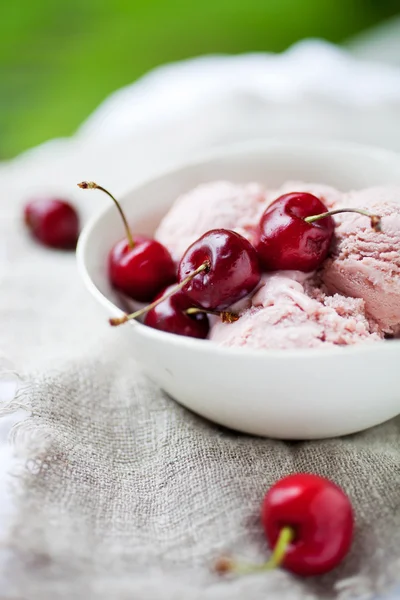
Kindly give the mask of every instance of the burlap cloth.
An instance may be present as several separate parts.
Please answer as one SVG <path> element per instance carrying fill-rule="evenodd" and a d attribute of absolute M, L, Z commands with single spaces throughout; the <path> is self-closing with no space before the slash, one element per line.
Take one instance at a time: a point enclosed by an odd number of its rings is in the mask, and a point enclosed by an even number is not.
<path fill-rule="evenodd" d="M 212 600 L 374 597 L 400 581 L 400 418 L 348 438 L 315 442 L 286 443 L 242 435 L 217 427 L 182 408 L 148 381 L 131 357 L 128 330 L 111 330 L 78 278 L 74 255 L 47 250 L 30 241 L 21 222 L 21 206 L 31 189 L 60 191 L 76 200 L 85 217 L 104 200 L 75 190 L 75 183 L 83 179 L 97 179 L 104 185 L 112 186 L 116 193 L 134 181 L 133 171 L 147 176 L 149 158 L 163 154 L 164 165 L 174 153 L 174 140 L 162 151 L 137 139 L 135 155 L 106 150 L 93 156 L 73 145 L 67 161 L 56 145 L 46 149 L 46 164 L 27 158 L 0 168 L 0 236 L 1 245 L 0 348 L 20 376 L 20 391 L 9 410 L 24 405 L 30 416 L 12 432 L 19 461 L 12 482 L 16 510 L 5 547 L 7 559 L 1 565 L 7 586 L 0 593 L 0 598 L 35 600 L 81 599 L 114 600 Z M 357 522 L 353 549 L 343 565 L 330 575 L 302 581 L 283 571 L 221 580 L 209 570 L 212 560 L 225 550 L 248 560 L 264 560 L 268 555 L 259 520 L 259 505 L 268 487 L 285 474 L 307 470 L 329 477 L 343 487 L 353 501 Z M 324 399 L 324 384 L 321 380 L 321 403 Z"/>

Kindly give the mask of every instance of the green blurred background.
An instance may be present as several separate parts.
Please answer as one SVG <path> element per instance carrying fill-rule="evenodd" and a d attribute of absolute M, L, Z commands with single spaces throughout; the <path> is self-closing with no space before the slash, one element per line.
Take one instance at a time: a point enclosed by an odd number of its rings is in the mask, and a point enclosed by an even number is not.
<path fill-rule="evenodd" d="M 8 158 L 49 138 L 70 135 L 100 102 L 112 91 L 133 81 L 157 65 L 202 54 L 221 53 L 239 53 L 251 51 L 282 51 L 300 39 L 307 37 L 318 37 L 339 43 L 395 14 L 400 11 L 399 0 L 68 0 L 0 0 L 0 158 Z"/>

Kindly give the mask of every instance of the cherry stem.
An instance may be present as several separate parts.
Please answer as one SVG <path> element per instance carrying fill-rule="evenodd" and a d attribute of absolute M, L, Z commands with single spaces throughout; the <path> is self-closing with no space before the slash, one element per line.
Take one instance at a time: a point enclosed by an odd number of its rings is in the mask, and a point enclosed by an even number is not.
<path fill-rule="evenodd" d="M 126 314 L 120 318 L 113 318 L 109 320 L 110 325 L 114 326 L 118 326 L 130 320 L 136 319 L 154 308 L 167 299 L 172 296 L 179 291 L 197 275 L 204 271 L 208 271 L 211 265 L 209 261 L 207 261 L 202 264 L 194 271 L 187 276 L 184 280 L 172 288 L 171 290 L 161 297 L 145 307 L 131 314 Z"/>
<path fill-rule="evenodd" d="M 223 557 L 216 562 L 215 569 L 218 573 L 223 574 L 227 573 L 248 574 L 272 570 L 281 566 L 285 557 L 289 546 L 295 537 L 295 533 L 292 527 L 283 527 L 280 533 L 271 557 L 266 563 L 255 565 L 236 562 L 228 557 L 227 558 Z"/>
<path fill-rule="evenodd" d="M 214 315 L 220 317 L 223 323 L 233 323 L 239 319 L 239 315 L 236 313 L 228 311 L 216 311 L 210 310 L 194 307 L 193 307 L 186 310 L 185 312 L 187 315 L 191 315 L 201 313 L 209 314 Z"/>
<path fill-rule="evenodd" d="M 288 547 L 294 539 L 295 535 L 294 530 L 290 527 L 284 527 L 281 531 L 271 557 L 267 564 L 271 569 L 280 567 L 284 560 Z"/>
<path fill-rule="evenodd" d="M 362 209 L 343 208 L 345 209 L 338 209 L 316 215 L 311 216 L 304 218 L 305 222 L 310 224 L 327 217 L 342 213 L 355 213 L 360 214 L 369 218 L 371 222 L 371 227 L 377 232 L 381 231 L 381 217 L 378 215 L 373 215 Z"/>
<path fill-rule="evenodd" d="M 85 181 L 77 184 L 81 189 L 98 189 L 106 194 L 112 199 L 116 206 L 118 210 L 123 221 L 126 232 L 129 248 L 133 249 L 135 244 L 133 238 L 128 222 L 119 202 L 116 199 L 108 190 L 103 187 L 98 185 L 94 182 L 87 182 Z"/>

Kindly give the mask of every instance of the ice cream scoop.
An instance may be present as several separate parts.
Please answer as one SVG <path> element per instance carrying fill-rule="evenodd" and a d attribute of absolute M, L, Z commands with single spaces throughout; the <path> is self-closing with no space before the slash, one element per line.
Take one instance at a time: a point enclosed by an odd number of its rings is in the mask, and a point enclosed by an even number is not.
<path fill-rule="evenodd" d="M 264 188 L 255 182 L 242 185 L 224 181 L 215 181 L 205 184 L 199 185 L 189 192 L 178 197 L 171 208 L 161 222 L 155 234 L 155 238 L 167 247 L 175 260 L 179 261 L 188 247 L 196 240 L 210 230 L 220 228 L 233 230 L 251 241 L 260 218 L 267 205 Z"/>
<path fill-rule="evenodd" d="M 332 257 L 325 262 L 321 276 L 330 293 L 338 292 L 344 295 L 364 299 L 367 314 L 375 320 L 386 334 L 400 336 L 400 187 L 389 186 L 372 188 L 343 195 L 342 205 L 361 208 L 381 214 L 381 232 L 375 232 L 364 218 L 356 214 L 345 214 L 335 217 L 337 224 L 335 232 L 335 242 L 332 249 Z"/>
<path fill-rule="evenodd" d="M 347 298 L 340 295 L 328 296 L 314 285 L 313 278 L 304 278 L 304 274 L 293 272 L 279 272 L 264 276 L 264 282 L 252 299 L 251 307 L 243 311 L 238 321 L 231 323 L 223 323 L 219 320 L 214 323 L 209 336 L 211 340 L 223 346 L 242 347 L 257 349 L 327 348 L 335 345 L 344 346 L 366 341 L 379 341 L 383 336 L 374 322 L 368 320 L 365 313 L 365 305 L 363 299 Z"/>

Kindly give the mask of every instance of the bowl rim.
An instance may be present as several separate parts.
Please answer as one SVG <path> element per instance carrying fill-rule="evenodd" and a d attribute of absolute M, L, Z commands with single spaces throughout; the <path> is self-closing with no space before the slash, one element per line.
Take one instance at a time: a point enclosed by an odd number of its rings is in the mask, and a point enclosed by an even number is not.
<path fill-rule="evenodd" d="M 278 147 L 292 149 L 296 147 L 312 150 L 360 152 L 374 155 L 379 158 L 398 162 L 400 167 L 400 153 L 377 146 L 351 142 L 308 137 L 300 138 L 271 137 L 250 140 L 233 144 L 216 146 L 209 150 L 197 153 L 187 160 L 177 161 L 172 165 L 158 170 L 153 174 L 138 181 L 120 194 L 121 205 L 127 201 L 127 197 L 133 195 L 136 191 L 168 176 L 179 176 L 180 172 L 188 168 L 195 167 L 217 159 L 233 157 L 248 152 L 255 152 Z M 242 360 L 245 356 L 253 360 L 265 360 L 269 358 L 282 360 L 290 358 L 307 358 L 341 356 L 346 358 L 355 353 L 368 354 L 375 351 L 400 352 L 400 340 L 383 340 L 371 343 L 362 343 L 349 346 L 334 346 L 325 348 L 260 349 L 220 346 L 207 339 L 197 339 L 161 331 L 148 327 L 137 321 L 131 321 L 124 326 L 137 327 L 137 333 L 155 342 L 170 343 L 199 352 L 213 352 L 220 355 L 239 356 Z M 118 317 L 126 314 L 100 291 L 91 278 L 86 263 L 86 254 L 90 238 L 99 221 L 115 208 L 111 204 L 102 208 L 89 219 L 80 234 L 76 250 L 76 256 L 78 272 L 86 287 L 97 302 L 106 308 L 111 315 Z"/>

